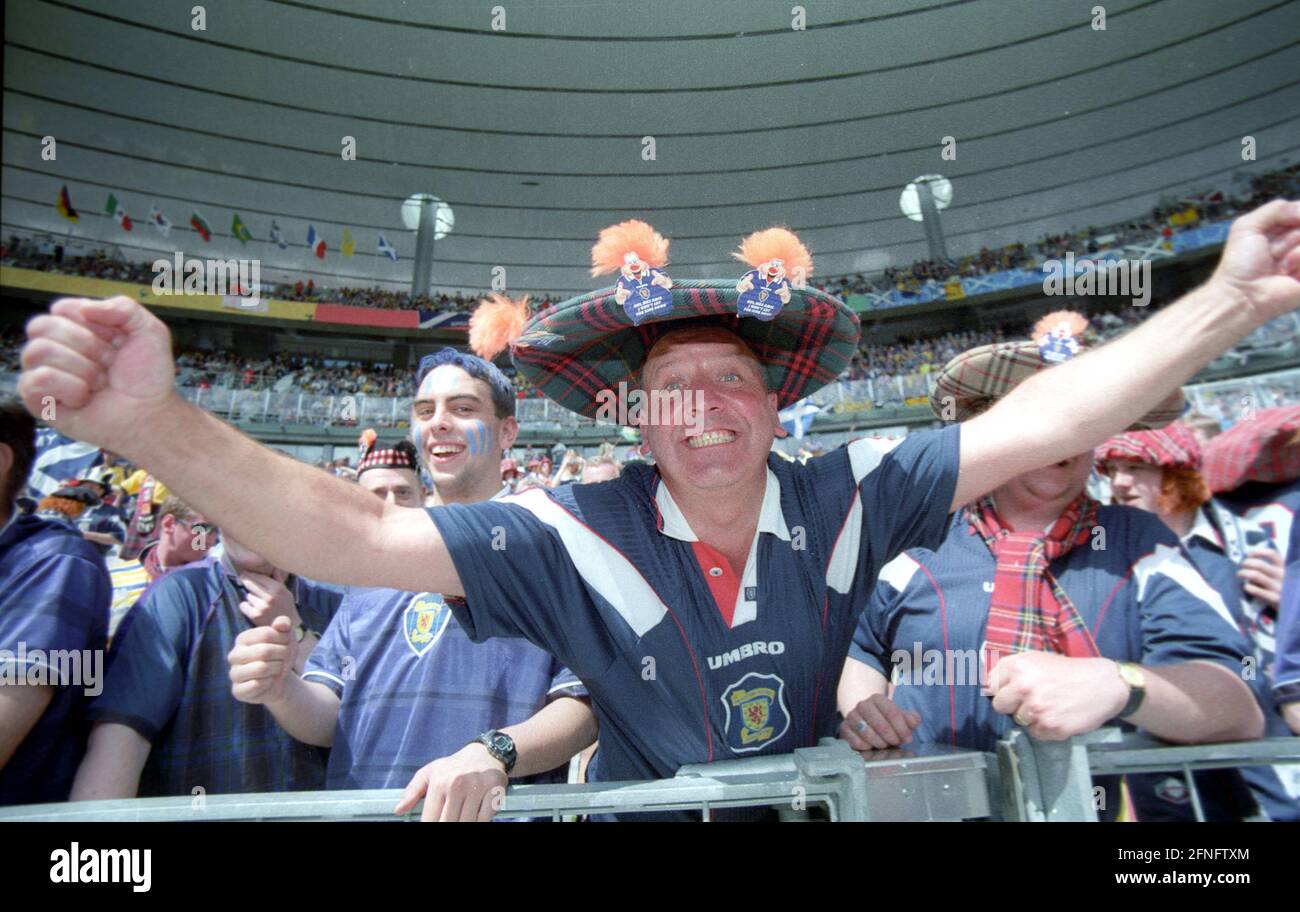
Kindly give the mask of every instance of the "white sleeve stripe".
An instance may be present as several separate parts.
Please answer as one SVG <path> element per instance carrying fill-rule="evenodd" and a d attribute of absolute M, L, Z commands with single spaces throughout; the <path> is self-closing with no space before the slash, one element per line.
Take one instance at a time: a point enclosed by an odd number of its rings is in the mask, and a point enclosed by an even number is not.
<path fill-rule="evenodd" d="M 547 691 L 548 695 L 564 690 L 581 688 L 585 690 L 585 685 L 579 680 L 561 683 L 553 686 Z"/>
<path fill-rule="evenodd" d="M 878 579 L 887 583 L 897 591 L 901 593 L 907 586 L 920 568 L 918 563 L 905 553 L 900 553 L 897 557 L 886 564 L 880 572 Z"/>
<path fill-rule="evenodd" d="M 556 530 L 567 554 L 585 583 L 614 608 L 638 636 L 643 636 L 667 615 L 668 610 L 646 579 L 624 555 L 566 510 L 541 489 L 534 488 L 513 497 L 510 502 L 530 512 L 539 520 Z"/>
<path fill-rule="evenodd" d="M 859 491 L 854 489 L 852 503 L 836 541 L 827 568 L 827 586 L 843 596 L 850 591 L 858 569 L 863 522 L 862 518 L 863 510 Z"/>
<path fill-rule="evenodd" d="M 341 687 L 346 688 L 345 681 L 341 678 L 323 670 L 315 669 L 306 671 L 301 676 L 304 681 L 310 678 L 319 678 L 336 683 Z"/>
<path fill-rule="evenodd" d="M 1138 561 L 1133 567 L 1134 577 L 1137 583 L 1137 598 L 1142 600 L 1148 581 L 1156 574 L 1164 575 L 1177 585 L 1212 608 L 1235 631 L 1239 631 L 1238 625 L 1219 593 L 1214 590 L 1194 566 L 1184 558 L 1178 548 L 1166 545 L 1157 545 L 1154 552 Z"/>
<path fill-rule="evenodd" d="M 867 475 L 878 467 L 884 456 L 901 443 L 901 439 L 885 438 L 862 438 L 847 445 L 851 467 L 855 483 L 860 484 Z"/>

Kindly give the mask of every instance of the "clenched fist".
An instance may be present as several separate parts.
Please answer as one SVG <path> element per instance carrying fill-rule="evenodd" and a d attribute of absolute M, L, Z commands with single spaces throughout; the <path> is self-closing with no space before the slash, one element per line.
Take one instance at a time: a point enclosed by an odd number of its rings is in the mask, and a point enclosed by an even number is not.
<path fill-rule="evenodd" d="M 1300 306 L 1300 201 L 1275 200 L 1235 220 L 1232 225 L 1219 263 L 1209 283 L 1240 300 L 1243 306 L 1253 310 L 1262 324 Z"/>
<path fill-rule="evenodd" d="M 28 341 L 22 352 L 18 392 L 28 410 L 71 437 L 119 452 L 139 452 L 140 437 L 175 396 L 171 336 L 164 324 L 140 304 L 125 296 L 102 300 L 66 298 L 53 302 L 49 313 L 35 317 L 27 324 Z"/>
<path fill-rule="evenodd" d="M 233 696 L 240 701 L 253 704 L 274 704 L 283 698 L 287 681 L 292 676 L 297 656 L 297 645 L 289 618 L 281 616 L 275 619 L 270 626 L 261 626 L 242 632 L 236 639 L 235 644 L 228 656 Z"/>

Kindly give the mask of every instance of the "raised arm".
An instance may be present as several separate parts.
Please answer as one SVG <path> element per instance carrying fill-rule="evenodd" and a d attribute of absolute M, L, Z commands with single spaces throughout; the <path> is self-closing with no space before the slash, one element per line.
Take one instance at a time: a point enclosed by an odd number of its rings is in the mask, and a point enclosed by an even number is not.
<path fill-rule="evenodd" d="M 68 435 L 123 454 L 152 473 L 190 505 L 273 564 L 307 577 L 336 583 L 460 594 L 460 582 L 435 526 L 421 510 L 391 506 L 361 488 L 268 449 L 212 415 L 184 401 L 175 391 L 170 332 L 160 320 L 131 298 L 119 297 L 106 300 L 61 299 L 27 325 L 29 340 L 23 351 L 19 392 L 27 408 Z"/>
<path fill-rule="evenodd" d="M 1124 429 L 1163 400 L 1199 370 L 1254 329 L 1300 305 L 1300 202 L 1276 200 L 1238 219 L 1232 227 L 1219 264 L 1209 281 L 1149 318 L 1127 335 L 1036 375 L 1016 387 L 987 412 L 965 423 L 962 430 L 960 475 L 952 506 L 954 510 L 1022 473 L 1083 453 Z"/>

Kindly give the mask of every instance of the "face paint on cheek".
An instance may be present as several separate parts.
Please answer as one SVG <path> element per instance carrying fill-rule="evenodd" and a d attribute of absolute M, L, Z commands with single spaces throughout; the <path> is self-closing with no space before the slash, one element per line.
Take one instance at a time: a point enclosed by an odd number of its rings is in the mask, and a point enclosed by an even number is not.
<path fill-rule="evenodd" d="M 471 457 L 475 457 L 485 450 L 486 436 L 487 429 L 482 421 L 476 419 L 469 422 L 469 431 L 466 436 L 468 452 Z"/>

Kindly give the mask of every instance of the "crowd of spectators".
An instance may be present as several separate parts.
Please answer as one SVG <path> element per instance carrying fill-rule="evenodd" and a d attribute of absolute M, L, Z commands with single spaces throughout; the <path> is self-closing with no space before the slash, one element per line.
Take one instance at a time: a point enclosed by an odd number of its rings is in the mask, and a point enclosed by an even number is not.
<path fill-rule="evenodd" d="M 313 356 L 277 352 L 260 359 L 249 359 L 232 350 L 178 349 L 176 356 L 178 385 L 205 388 L 231 388 L 244 390 L 287 389 L 320 395 L 361 394 L 380 396 L 410 397 L 415 393 L 410 371 L 390 364 L 341 359 L 329 359 Z"/>

